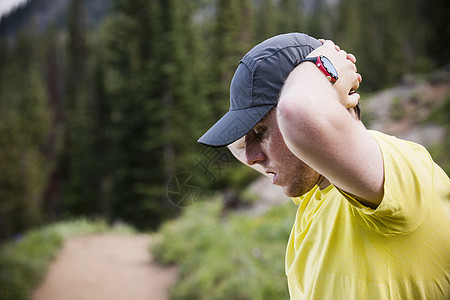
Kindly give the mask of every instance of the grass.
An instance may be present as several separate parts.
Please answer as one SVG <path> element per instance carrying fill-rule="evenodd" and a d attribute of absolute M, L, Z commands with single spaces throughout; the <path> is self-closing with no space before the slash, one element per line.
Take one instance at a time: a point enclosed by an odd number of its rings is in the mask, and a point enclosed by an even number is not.
<path fill-rule="evenodd" d="M 285 249 L 295 214 L 295 206 L 291 203 L 276 207 L 263 216 L 259 217 L 251 217 L 239 215 L 231 215 L 224 217 L 222 209 L 222 202 L 218 199 L 212 201 L 202 202 L 185 210 L 179 219 L 165 223 L 159 233 L 159 239 L 153 245 L 152 251 L 156 258 L 166 263 L 177 263 L 180 267 L 180 278 L 171 293 L 171 299 L 243 299 L 261 300 L 266 299 L 289 299 L 284 268 Z"/>
<path fill-rule="evenodd" d="M 450 176 L 450 158 L 448 154 L 448 150 L 450 146 L 450 94 L 448 94 L 441 105 L 437 107 L 432 111 L 430 115 L 426 121 L 436 123 L 444 127 L 447 132 L 445 136 L 443 141 L 433 146 L 429 149 L 432 156 L 436 161 L 444 170 Z"/>
<path fill-rule="evenodd" d="M 90 221 L 83 218 L 74 220 L 61 222 L 52 224 L 29 232 L 17 240 L 5 244 L 0 247 L 0 299 L 5 300 L 22 300 L 30 299 L 33 288 L 38 284 L 43 277 L 47 269 L 49 262 L 53 259 L 65 240 L 70 237 L 88 234 L 113 231 L 120 233 L 129 233 L 134 231 L 130 226 L 123 225 L 112 228 L 102 221 Z"/>

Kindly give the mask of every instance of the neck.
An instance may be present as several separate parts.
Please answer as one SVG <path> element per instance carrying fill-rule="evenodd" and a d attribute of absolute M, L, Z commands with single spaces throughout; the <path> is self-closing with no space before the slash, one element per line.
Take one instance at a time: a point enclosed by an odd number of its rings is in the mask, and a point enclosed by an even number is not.
<path fill-rule="evenodd" d="M 323 189 L 329 186 L 330 184 L 330 182 L 326 178 L 321 175 L 320 175 L 319 179 L 316 185 L 322 190 Z"/>

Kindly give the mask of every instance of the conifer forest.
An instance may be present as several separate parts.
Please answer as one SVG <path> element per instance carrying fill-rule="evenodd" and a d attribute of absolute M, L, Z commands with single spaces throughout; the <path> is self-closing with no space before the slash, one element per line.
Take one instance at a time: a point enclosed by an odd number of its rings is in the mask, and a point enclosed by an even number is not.
<path fill-rule="evenodd" d="M 238 191 L 257 175 L 241 167 L 226 149 L 205 148 L 196 141 L 228 109 L 230 81 L 241 57 L 256 44 L 276 34 L 291 32 L 303 32 L 318 38 L 330 39 L 357 57 L 358 71 L 364 76 L 360 92 L 367 94 L 395 85 L 407 74 L 420 74 L 448 66 L 450 62 L 450 0 L 144 0 L 31 0 L 0 18 L 0 240 L 8 239 L 24 231 L 50 222 L 82 215 L 114 222 L 120 220 L 142 229 L 156 229 L 161 222 L 178 215 L 182 207 L 171 198 L 170 193 L 183 188 L 178 181 L 195 176 L 195 188 L 187 192 L 206 195 L 230 189 Z"/>

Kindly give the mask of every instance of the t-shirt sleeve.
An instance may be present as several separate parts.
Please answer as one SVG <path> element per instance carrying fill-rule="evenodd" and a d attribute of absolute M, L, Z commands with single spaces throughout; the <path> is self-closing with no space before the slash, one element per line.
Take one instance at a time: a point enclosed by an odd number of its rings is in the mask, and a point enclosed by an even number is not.
<path fill-rule="evenodd" d="M 351 209 L 355 211 L 355 215 L 359 217 L 369 226 L 375 230 L 385 234 L 404 234 L 414 230 L 422 223 L 429 210 L 433 198 L 434 176 L 433 177 L 435 165 L 428 151 L 422 146 L 415 143 L 402 140 L 374 131 L 370 131 L 371 135 L 375 138 L 381 149 L 383 158 L 384 170 L 384 195 L 382 201 L 378 207 L 374 209 L 365 206 L 351 196 L 342 191 L 341 192 L 351 205 Z"/>

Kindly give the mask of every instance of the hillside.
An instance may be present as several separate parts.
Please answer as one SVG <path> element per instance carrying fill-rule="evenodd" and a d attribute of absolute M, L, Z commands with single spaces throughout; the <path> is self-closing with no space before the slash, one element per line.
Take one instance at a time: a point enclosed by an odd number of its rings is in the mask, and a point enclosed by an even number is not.
<path fill-rule="evenodd" d="M 448 137 L 450 126 L 450 66 L 424 76 L 405 76 L 401 84 L 374 94 L 363 96 L 361 102 L 363 114 L 362 119 L 369 129 L 375 129 L 394 136 L 422 144 L 429 149 L 434 159 L 449 173 L 450 169 L 448 148 L 449 144 Z"/>
<path fill-rule="evenodd" d="M 40 34 L 45 33 L 49 28 L 63 30 L 67 27 L 68 12 L 71 0 L 31 0 L 11 11 L 9 14 L 0 17 L 0 41 L 5 40 L 12 43 L 22 31 L 28 33 L 31 29 Z M 101 22 L 108 12 L 114 0 L 91 0 L 84 2 L 86 7 L 86 13 L 85 20 L 88 26 L 96 27 Z"/>
<path fill-rule="evenodd" d="M 363 99 L 362 101 L 363 111 L 367 114 L 369 126 L 372 129 L 379 130 L 398 137 L 410 140 L 429 146 L 442 141 L 446 132 L 444 126 L 430 119 L 433 112 L 438 108 L 443 105 L 446 99 L 450 94 L 450 69 L 447 68 L 433 73 L 426 78 L 415 77 L 411 76 L 405 78 L 401 84 L 392 88 L 381 91 Z"/>

